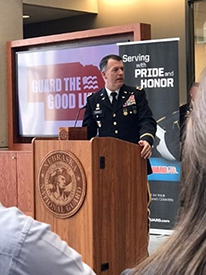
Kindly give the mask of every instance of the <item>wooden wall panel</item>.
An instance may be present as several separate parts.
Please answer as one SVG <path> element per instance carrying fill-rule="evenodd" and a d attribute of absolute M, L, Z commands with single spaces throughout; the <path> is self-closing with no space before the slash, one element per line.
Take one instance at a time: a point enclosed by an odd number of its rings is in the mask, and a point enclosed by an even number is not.
<path fill-rule="evenodd" d="M 34 192 L 32 174 L 32 152 L 27 152 L 21 151 L 23 152 L 18 152 L 17 157 L 17 172 L 18 192 L 18 205 L 19 209 L 23 211 L 25 214 L 33 216 L 34 200 L 33 195 L 34 197 Z"/>
<path fill-rule="evenodd" d="M 4 206 L 8 207 L 13 206 L 17 206 L 17 190 L 16 169 L 16 153 L 5 151 L 1 151 L 0 154 L 0 201 Z"/>
<path fill-rule="evenodd" d="M 23 212 L 28 215 L 34 216 L 33 207 L 34 209 L 34 197 L 33 199 L 34 193 L 33 187 L 32 170 L 32 152 L 18 151 L 10 151 L 4 150 L 6 151 L 0 151 L 0 202 L 6 207 L 10 207 L 15 206 L 19 208 Z"/>

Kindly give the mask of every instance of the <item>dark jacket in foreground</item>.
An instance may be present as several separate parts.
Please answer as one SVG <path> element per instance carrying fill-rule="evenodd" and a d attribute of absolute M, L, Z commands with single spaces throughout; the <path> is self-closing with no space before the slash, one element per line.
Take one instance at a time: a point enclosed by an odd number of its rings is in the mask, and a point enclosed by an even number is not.
<path fill-rule="evenodd" d="M 151 110 L 148 105 L 148 102 L 146 98 L 146 92 L 142 89 L 138 89 L 124 85 L 123 85 L 119 92 L 118 100 L 113 110 L 112 106 L 109 99 L 105 88 L 95 93 L 88 96 L 86 109 L 83 121 L 83 126 L 87 126 L 88 130 L 88 140 L 97 135 L 101 137 L 112 137 L 116 138 L 137 144 L 139 140 L 147 140 L 152 147 L 156 130 L 156 121 L 153 119 Z M 149 164 L 148 173 L 151 173 L 151 168 Z"/>

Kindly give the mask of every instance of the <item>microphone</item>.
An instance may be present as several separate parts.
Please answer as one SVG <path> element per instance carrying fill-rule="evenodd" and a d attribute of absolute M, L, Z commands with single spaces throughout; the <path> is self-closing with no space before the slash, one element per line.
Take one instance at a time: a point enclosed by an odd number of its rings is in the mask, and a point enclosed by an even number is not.
<path fill-rule="evenodd" d="M 76 116 L 75 120 L 74 127 L 76 127 L 77 122 L 81 111 L 86 108 L 86 105 L 85 105 L 79 109 Z"/>

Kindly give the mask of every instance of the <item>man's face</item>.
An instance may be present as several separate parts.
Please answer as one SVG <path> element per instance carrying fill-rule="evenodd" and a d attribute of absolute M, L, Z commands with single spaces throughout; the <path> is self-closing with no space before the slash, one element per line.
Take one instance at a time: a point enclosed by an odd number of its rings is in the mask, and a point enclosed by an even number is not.
<path fill-rule="evenodd" d="M 118 89 L 123 85 L 124 81 L 124 71 L 123 62 L 121 61 L 117 61 L 109 58 L 106 69 L 102 72 L 102 76 L 105 82 L 105 86 L 110 90 L 113 91 Z"/>

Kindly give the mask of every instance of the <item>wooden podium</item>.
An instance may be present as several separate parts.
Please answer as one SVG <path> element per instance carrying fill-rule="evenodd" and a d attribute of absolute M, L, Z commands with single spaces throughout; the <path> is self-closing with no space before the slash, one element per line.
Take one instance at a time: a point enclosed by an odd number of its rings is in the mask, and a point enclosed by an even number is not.
<path fill-rule="evenodd" d="M 107 274 L 114 275 L 119 274 L 125 269 L 133 266 L 133 264 L 139 262 L 147 256 L 148 233 L 147 232 L 147 182 L 146 161 L 140 157 L 140 147 L 134 144 L 113 138 L 103 138 L 95 137 L 89 141 L 83 140 L 33 139 L 33 154 L 35 197 L 35 219 L 45 222 L 51 225 L 52 230 L 55 232 L 73 248 L 81 254 L 84 261 L 98 274 Z M 75 156 L 83 168 L 86 182 L 85 197 L 81 205 L 76 213 L 69 217 L 59 217 L 47 208 L 45 205 L 44 199 L 49 206 L 53 207 L 51 202 L 46 199 L 46 193 L 51 194 L 51 181 L 49 176 L 45 169 L 57 160 L 67 160 L 70 164 L 73 162 L 66 158 L 61 159 L 61 152 L 69 153 Z M 58 169 L 59 162 L 50 169 L 51 174 L 55 172 L 56 166 Z M 43 177 L 47 183 L 47 188 L 41 187 Z M 64 212 L 63 207 L 59 206 L 57 210 Z M 70 171 L 72 177 L 72 171 Z"/>

